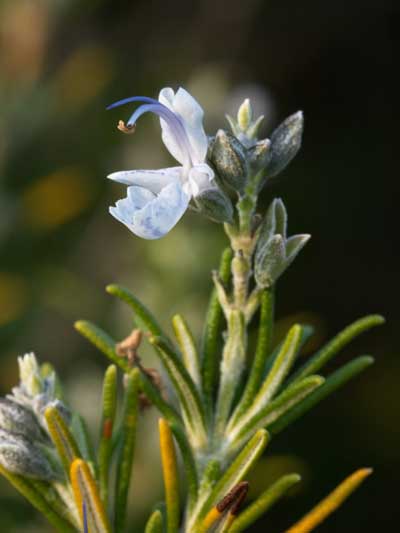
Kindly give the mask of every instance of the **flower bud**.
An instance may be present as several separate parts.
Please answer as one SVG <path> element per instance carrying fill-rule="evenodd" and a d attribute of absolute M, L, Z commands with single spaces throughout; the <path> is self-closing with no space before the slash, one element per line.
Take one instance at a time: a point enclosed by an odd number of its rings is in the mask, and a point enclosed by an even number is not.
<path fill-rule="evenodd" d="M 271 155 L 271 149 L 270 151 L 271 141 L 268 139 L 264 139 L 259 141 L 249 149 L 248 153 L 249 157 L 249 161 L 252 169 L 257 172 L 263 169 L 268 165 Z"/>
<path fill-rule="evenodd" d="M 34 441 L 43 441 L 43 436 L 38 421 L 32 412 L 28 410 L 28 409 L 17 403 L 8 399 L 0 399 L 0 429 L 24 436 Z"/>
<path fill-rule="evenodd" d="M 238 139 L 225 131 L 221 129 L 217 132 L 215 139 L 210 160 L 213 164 L 219 176 L 230 186 L 237 191 L 241 191 L 245 185 L 248 173 L 248 166 L 245 149 Z"/>
<path fill-rule="evenodd" d="M 260 231 L 257 248 L 262 248 L 273 235 L 278 234 L 282 235 L 283 238 L 286 239 L 287 225 L 287 213 L 283 201 L 279 198 L 275 198 L 271 204 L 268 210 L 260 229 Z"/>
<path fill-rule="evenodd" d="M 51 481 L 57 478 L 55 471 L 46 457 L 39 447 L 24 437 L 0 430 L 0 464 L 10 472 L 29 478 Z"/>
<path fill-rule="evenodd" d="M 237 117 L 237 122 L 239 126 L 242 131 L 246 131 L 249 127 L 252 121 L 253 115 L 252 109 L 249 98 L 246 98 L 241 105 L 238 110 Z"/>
<path fill-rule="evenodd" d="M 216 222 L 224 223 L 226 222 L 231 223 L 233 220 L 233 207 L 230 199 L 222 190 L 216 187 L 205 190 L 195 197 L 194 200 L 201 213 L 208 218 Z"/>
<path fill-rule="evenodd" d="M 43 388 L 43 383 L 40 371 L 40 368 L 35 357 L 34 353 L 28 353 L 23 356 L 18 358 L 19 369 L 20 377 L 20 382 L 24 387 L 26 391 L 30 396 L 34 396 L 42 392 Z"/>
<path fill-rule="evenodd" d="M 303 127 L 303 113 L 300 111 L 286 118 L 274 131 L 271 136 L 270 158 L 268 162 L 267 171 L 269 177 L 277 176 L 290 162 L 295 156 L 300 148 L 301 144 Z"/>
<path fill-rule="evenodd" d="M 281 199 L 274 199 L 270 206 L 260 229 L 255 257 L 255 278 L 258 285 L 263 288 L 272 286 L 283 272 L 286 270 L 309 239 L 310 235 L 305 234 L 297 235 L 287 238 L 287 214 L 286 209 Z"/>
<path fill-rule="evenodd" d="M 258 285 L 263 288 L 271 287 L 282 273 L 284 269 L 285 257 L 285 243 L 283 237 L 278 234 L 272 237 L 265 245 L 257 250 L 255 261 L 255 279 Z"/>

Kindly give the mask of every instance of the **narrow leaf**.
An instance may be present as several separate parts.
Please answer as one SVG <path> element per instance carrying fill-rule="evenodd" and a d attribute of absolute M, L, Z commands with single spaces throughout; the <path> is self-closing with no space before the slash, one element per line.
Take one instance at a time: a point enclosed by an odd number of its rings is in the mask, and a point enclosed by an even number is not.
<path fill-rule="evenodd" d="M 168 338 L 165 334 L 153 315 L 127 288 L 114 284 L 106 286 L 106 291 L 110 294 L 116 296 L 120 299 L 125 302 L 131 307 L 135 314 L 135 318 L 139 325 L 140 329 L 146 330 L 152 333 L 152 335 Z"/>
<path fill-rule="evenodd" d="M 181 419 L 178 413 L 165 401 L 160 392 L 146 375 L 142 373 L 140 377 L 140 388 L 157 408 L 162 415 L 168 421 L 173 432 L 181 452 L 185 472 L 188 484 L 188 507 L 191 508 L 192 504 L 196 501 L 197 495 L 198 483 L 196 467 L 192 451 L 184 430 Z"/>
<path fill-rule="evenodd" d="M 286 533 L 309 533 L 313 530 L 340 506 L 349 497 L 352 492 L 356 490 L 361 483 L 372 473 L 372 469 L 367 468 L 363 468 L 358 470 L 347 478 L 332 492 L 298 522 L 286 531 Z"/>
<path fill-rule="evenodd" d="M 115 421 L 117 398 L 117 367 L 111 364 L 107 369 L 105 373 L 103 384 L 102 415 L 100 441 L 98 451 L 99 479 L 101 497 L 107 508 L 108 502 L 108 495 L 109 477 L 110 461 L 112 453 L 112 439 Z"/>
<path fill-rule="evenodd" d="M 251 418 L 245 418 L 235 429 L 229 436 L 231 441 L 235 441 L 234 449 L 241 446 L 256 429 L 263 427 L 267 427 L 280 417 L 292 407 L 298 403 L 315 389 L 321 386 L 324 381 L 324 377 L 317 376 L 309 376 L 296 384 L 292 387 L 284 391 L 275 399 L 259 411 L 254 414 Z"/>
<path fill-rule="evenodd" d="M 179 492 L 178 469 L 177 461 L 172 433 L 168 424 L 162 417 L 159 421 L 160 447 L 164 482 L 167 517 L 166 533 L 175 533 L 179 530 L 180 512 Z"/>
<path fill-rule="evenodd" d="M 77 321 L 74 325 L 76 330 L 82 334 L 85 337 L 105 355 L 111 360 L 110 361 L 118 366 L 125 372 L 129 372 L 130 368 L 127 360 L 117 355 L 116 350 L 115 352 L 116 341 L 99 327 L 88 321 Z"/>
<path fill-rule="evenodd" d="M 172 321 L 175 334 L 183 357 L 183 361 L 186 368 L 193 381 L 200 391 L 201 383 L 200 366 L 199 355 L 194 340 L 193 336 L 185 319 L 180 315 L 175 315 Z"/>
<path fill-rule="evenodd" d="M 257 410 L 266 405 L 275 394 L 290 370 L 299 351 L 302 339 L 302 327 L 299 325 L 294 325 L 289 331 L 285 340 L 271 368 L 262 384 L 259 392 L 254 400 L 250 411 L 253 411 L 253 407 Z"/>
<path fill-rule="evenodd" d="M 293 364 L 295 359 L 298 354 L 301 347 L 304 336 L 302 327 L 299 325 L 294 325 L 289 331 L 286 338 L 273 362 L 272 366 L 267 375 L 251 405 L 242 416 L 248 420 L 267 405 L 279 388 Z M 228 426 L 228 431 L 232 431 L 239 419 L 238 414 L 234 413 L 232 420 Z"/>
<path fill-rule="evenodd" d="M 71 463 L 70 474 L 70 479 L 77 507 L 79 509 L 82 523 L 82 530 L 84 523 L 84 505 L 87 519 L 88 528 L 91 533 L 111 533 L 111 529 L 105 509 L 99 495 L 98 490 L 87 463 L 81 459 L 76 459 Z"/>
<path fill-rule="evenodd" d="M 272 434 L 277 434 L 308 411 L 322 400 L 372 364 L 375 360 L 369 356 L 360 356 L 342 367 L 327 378 L 325 382 L 318 388 L 269 426 L 269 429 Z M 290 388 L 296 386 L 298 382 L 291 384 Z"/>
<path fill-rule="evenodd" d="M 228 533 L 239 533 L 246 530 L 268 510 L 295 484 L 299 482 L 301 478 L 298 474 L 290 474 L 282 477 L 266 490 L 250 505 L 241 513 L 239 515 L 233 523 Z"/>
<path fill-rule="evenodd" d="M 60 483 L 49 484 L 49 483 L 39 480 L 31 480 L 32 487 L 41 495 L 54 512 L 78 529 L 80 526 L 80 521 L 74 505 L 70 497 L 66 499 L 64 493 L 58 491 Z M 67 491 L 67 485 L 63 483 L 64 490 Z M 67 500 L 70 505 L 72 503 L 73 507 L 67 504 Z"/>
<path fill-rule="evenodd" d="M 224 433 L 227 421 L 229 417 L 237 389 L 243 372 L 246 360 L 247 334 L 244 318 L 241 310 L 232 310 L 228 319 L 228 333 L 223 352 L 220 374 L 220 381 L 217 402 L 215 417 L 215 434 L 222 436 Z"/>
<path fill-rule="evenodd" d="M 290 381 L 292 383 L 306 376 L 316 372 L 320 369 L 340 351 L 345 346 L 362 333 L 373 327 L 383 324 L 385 320 L 381 315 L 370 315 L 356 321 L 347 327 L 338 334 L 327 344 L 314 355 L 303 367 L 298 370 Z"/>
<path fill-rule="evenodd" d="M 145 533 L 163 533 L 164 529 L 163 528 L 163 518 L 162 514 L 159 510 L 155 510 L 150 517 L 145 527 Z"/>
<path fill-rule="evenodd" d="M 214 487 L 210 495 L 202 506 L 198 513 L 198 519 L 201 523 L 209 511 L 237 484 L 242 481 L 252 467 L 259 458 L 269 441 L 269 433 L 263 429 L 259 429 L 253 436 L 246 445 L 229 466 L 226 471 Z M 203 532 L 203 527 L 198 530 Z"/>
<path fill-rule="evenodd" d="M 262 291 L 261 300 L 260 317 L 258 335 L 256 350 L 249 377 L 241 400 L 234 414 L 234 419 L 238 419 L 250 405 L 256 393 L 259 389 L 264 371 L 266 360 L 270 352 L 271 348 L 274 308 L 274 291 L 266 289 Z"/>
<path fill-rule="evenodd" d="M 200 397 L 192 380 L 182 362 L 164 339 L 159 337 L 155 338 L 154 337 L 149 340 L 155 347 L 163 365 L 173 383 L 181 404 L 185 424 L 190 432 L 193 442 L 196 447 L 201 447 L 205 444 L 207 437 L 205 427 L 205 417 Z"/>
<path fill-rule="evenodd" d="M 0 464 L 0 474 L 4 476 L 14 487 L 21 495 L 25 497 L 27 501 L 43 515 L 56 530 L 62 533 L 71 533 L 77 530 L 61 516 L 53 508 L 39 492 L 32 482 L 18 475 L 12 473 L 7 470 Z"/>
<path fill-rule="evenodd" d="M 93 446 L 91 439 L 85 420 L 78 413 L 74 412 L 72 416 L 71 425 L 71 431 L 76 440 L 79 449 L 84 460 L 93 465 L 93 468 L 97 469 L 97 465 L 95 460 Z"/>
<path fill-rule="evenodd" d="M 219 350 L 224 320 L 223 313 L 217 294 L 215 287 L 211 293 L 206 316 L 204 330 L 202 338 L 202 376 L 204 397 L 208 407 L 210 407 L 215 392 L 220 358 Z M 222 254 L 219 269 L 219 278 L 223 283 L 227 284 L 230 277 L 230 269 L 233 252 L 230 248 L 226 248 Z"/>
<path fill-rule="evenodd" d="M 70 466 L 74 459 L 81 457 L 81 455 L 76 442 L 72 434 L 64 420 L 58 411 L 55 407 L 48 407 L 45 411 L 44 415 L 48 426 L 49 433 L 64 467 L 64 468 L 68 475 L 70 471 Z"/>
<path fill-rule="evenodd" d="M 132 469 L 138 413 L 138 398 L 140 374 L 138 369 L 133 369 L 127 376 L 124 398 L 123 416 L 122 423 L 121 442 L 117 462 L 116 490 L 115 495 L 115 515 L 114 519 L 115 533 L 121 533 L 124 529 L 126 518 L 127 499 L 131 480 Z"/>

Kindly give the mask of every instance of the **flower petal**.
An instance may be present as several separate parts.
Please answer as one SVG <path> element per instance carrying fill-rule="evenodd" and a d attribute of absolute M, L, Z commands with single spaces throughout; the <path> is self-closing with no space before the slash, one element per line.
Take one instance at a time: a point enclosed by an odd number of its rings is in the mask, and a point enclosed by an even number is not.
<path fill-rule="evenodd" d="M 166 169 L 154 170 L 135 170 L 115 172 L 107 176 L 111 180 L 130 186 L 137 186 L 146 188 L 153 193 L 157 194 L 165 187 L 172 182 L 174 182 L 180 178 L 182 173 L 182 167 L 171 167 Z"/>
<path fill-rule="evenodd" d="M 142 187 L 132 186 L 128 188 L 128 197 L 118 201 L 115 207 L 110 207 L 110 212 L 113 216 L 124 224 L 135 234 L 140 237 L 147 239 L 156 239 L 162 237 L 172 229 L 186 211 L 191 197 L 184 192 L 179 181 L 176 181 L 165 186 L 157 196 Z"/>
<path fill-rule="evenodd" d="M 213 187 L 214 176 L 214 172 L 212 168 L 208 165 L 206 163 L 202 163 L 194 166 L 190 169 L 187 182 L 184 184 L 184 188 L 187 193 L 195 197 L 202 193 L 204 191 Z"/>
<path fill-rule="evenodd" d="M 159 98 L 160 102 L 178 115 L 182 120 L 190 144 L 192 163 L 197 164 L 204 162 L 207 154 L 208 141 L 203 126 L 203 118 L 204 114 L 203 110 L 197 101 L 183 88 L 179 88 L 176 93 L 170 88 L 165 88 L 160 91 Z M 177 149 L 179 148 L 170 131 L 165 121 L 161 120 L 162 136 L 164 142 L 170 152 L 179 162 L 184 163 Z"/>

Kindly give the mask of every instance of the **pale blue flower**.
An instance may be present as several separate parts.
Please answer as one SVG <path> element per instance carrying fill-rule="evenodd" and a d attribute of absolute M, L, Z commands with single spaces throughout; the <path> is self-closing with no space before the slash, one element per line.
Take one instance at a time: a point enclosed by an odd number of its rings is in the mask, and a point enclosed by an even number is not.
<path fill-rule="evenodd" d="M 116 202 L 115 207 L 110 207 L 110 213 L 138 236 L 147 239 L 156 239 L 162 237 L 172 229 L 185 212 L 192 197 L 196 197 L 206 190 L 216 188 L 213 171 L 206 161 L 208 142 L 203 126 L 203 110 L 196 100 L 182 87 L 176 93 L 170 88 L 163 88 L 159 95 L 159 100 L 145 97 L 131 97 L 112 104 L 108 109 L 132 102 L 142 102 L 127 122 L 127 127 L 133 127 L 140 116 L 147 112 L 156 113 L 160 118 L 163 141 L 172 156 L 179 162 L 180 166 L 156 170 L 132 170 L 112 173 L 107 177 L 113 180 L 128 185 L 127 197 Z"/>

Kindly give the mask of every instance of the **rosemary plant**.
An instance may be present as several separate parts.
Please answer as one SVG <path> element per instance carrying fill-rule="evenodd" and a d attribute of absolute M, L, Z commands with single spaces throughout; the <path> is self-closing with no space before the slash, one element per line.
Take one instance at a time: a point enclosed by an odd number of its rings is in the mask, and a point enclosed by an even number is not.
<path fill-rule="evenodd" d="M 100 533 L 128 531 L 126 513 L 139 411 L 147 404 L 153 405 L 160 413 L 159 429 L 166 504 L 155 509 L 147 520 L 146 533 L 238 533 L 246 530 L 301 479 L 295 472 L 283 476 L 242 510 L 248 488 L 247 477 L 271 439 L 327 396 L 371 365 L 373 359 L 366 355 L 357 357 L 326 377 L 324 368 L 354 337 L 384 321 L 381 316 L 373 315 L 357 320 L 332 339 L 301 366 L 295 364 L 306 340 L 313 334 L 309 324 L 293 324 L 281 344 L 273 344 L 275 284 L 308 241 L 309 234 L 287 236 L 287 214 L 283 201 L 274 198 L 266 214 L 257 213 L 257 202 L 265 183 L 286 168 L 300 148 L 303 124 L 301 111 L 287 118 L 267 139 L 259 140 L 257 136 L 262 117 L 253 120 L 250 101 L 244 100 L 235 119 L 227 117 L 232 131 L 219 130 L 214 137 L 207 137 L 202 127 L 203 109 L 185 90 L 163 89 L 158 100 L 141 97 L 128 98 L 110 107 L 132 102 L 143 102 L 127 123 L 120 121 L 118 129 L 131 134 L 139 117 L 147 111 L 159 115 L 165 145 L 182 166 L 153 171 L 122 171 L 108 177 L 128 185 L 128 195 L 109 210 L 135 234 L 146 239 L 159 239 L 176 224 L 188 207 L 223 225 L 229 245 L 222 253 L 219 269 L 212 273 L 213 285 L 201 340 L 195 339 L 185 318 L 178 314 L 172 318 L 173 338 L 163 330 L 152 314 L 129 290 L 116 284 L 107 286 L 107 292 L 125 302 L 134 312 L 135 329 L 121 343 L 89 321 L 78 321 L 74 327 L 112 362 L 104 375 L 101 428 L 95 449 L 82 418 L 68 408 L 54 370 L 47 364 L 39 365 L 33 353 L 20 358 L 20 384 L 0 404 L 0 472 L 47 518 L 57 531 L 86 531 Z M 309 532 L 327 516 L 364 480 L 371 470 L 361 469 L 348 478 L 312 511 L 290 529 L 288 533 Z M 139 356 L 143 335 L 158 355 L 164 374 L 146 368 Z M 256 348 L 251 351 L 248 339 L 250 325 L 258 327 Z M 185 491 L 179 487 L 179 462 L 183 465 Z M 123 402 L 117 406 L 117 388 L 123 389 Z M 118 369 L 123 375 L 122 386 L 118 382 Z M 163 386 L 167 379 L 172 387 Z"/>

